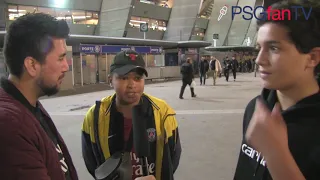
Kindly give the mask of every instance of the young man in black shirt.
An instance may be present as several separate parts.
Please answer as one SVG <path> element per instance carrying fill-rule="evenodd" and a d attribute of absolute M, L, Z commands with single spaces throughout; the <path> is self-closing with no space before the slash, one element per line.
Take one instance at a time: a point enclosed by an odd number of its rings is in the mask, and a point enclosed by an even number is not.
<path fill-rule="evenodd" d="M 259 71 L 263 86 L 263 89 L 261 94 L 249 102 L 246 108 L 243 121 L 243 141 L 240 150 L 240 154 L 234 178 L 234 180 L 251 180 L 255 179 L 264 180 L 320 180 L 320 118 L 320 104 L 319 79 L 315 79 L 315 74 L 319 72 L 320 52 L 320 9 L 317 5 L 307 4 L 297 4 L 282 2 L 272 5 L 272 12 L 284 10 L 293 7 L 302 7 L 306 12 L 310 13 L 310 17 L 306 20 L 304 13 L 291 11 L 291 17 L 286 13 L 281 13 L 285 15 L 284 20 L 271 20 L 261 18 L 257 23 L 258 27 L 257 46 L 260 50 L 255 62 L 259 67 Z M 296 21 L 294 17 L 298 17 Z"/>

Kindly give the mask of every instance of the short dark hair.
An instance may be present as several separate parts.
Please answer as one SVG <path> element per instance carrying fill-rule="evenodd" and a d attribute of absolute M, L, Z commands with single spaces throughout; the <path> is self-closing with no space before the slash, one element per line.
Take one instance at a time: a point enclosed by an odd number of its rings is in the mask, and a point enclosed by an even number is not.
<path fill-rule="evenodd" d="M 303 7 L 307 15 L 310 9 L 311 11 L 309 19 L 306 19 L 303 11 L 298 9 L 297 11 L 291 11 L 291 20 L 288 20 L 288 13 L 283 13 L 284 15 L 283 20 L 272 20 L 272 18 L 269 19 L 265 17 L 260 17 L 257 21 L 257 27 L 258 29 L 262 26 L 267 23 L 273 23 L 278 24 L 284 27 L 288 30 L 288 35 L 291 41 L 296 47 L 299 52 L 305 54 L 309 53 L 312 49 L 316 47 L 320 47 L 320 7 L 318 4 L 311 2 L 305 3 L 307 2 L 301 3 L 292 3 L 288 1 L 280 1 L 271 5 L 271 10 L 277 10 L 290 9 L 295 6 Z M 315 69 L 315 73 L 320 73 L 320 63 Z"/>
<path fill-rule="evenodd" d="M 23 72 L 23 66 L 25 58 L 29 56 L 35 59 L 40 63 L 44 63 L 46 57 L 48 53 L 52 50 L 53 46 L 52 38 L 60 38 L 67 39 L 69 35 L 69 28 L 66 22 L 62 20 L 58 20 L 51 16 L 47 14 L 41 13 L 30 13 L 16 19 L 9 27 L 6 35 L 4 47 L 4 51 L 5 61 L 10 73 L 20 78 Z"/>

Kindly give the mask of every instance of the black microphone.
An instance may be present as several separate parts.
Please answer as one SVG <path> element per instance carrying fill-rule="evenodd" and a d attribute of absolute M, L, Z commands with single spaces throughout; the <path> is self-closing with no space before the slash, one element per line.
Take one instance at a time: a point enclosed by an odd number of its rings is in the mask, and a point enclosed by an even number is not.
<path fill-rule="evenodd" d="M 133 143 L 136 155 L 139 159 L 142 167 L 143 175 L 144 176 L 148 176 L 149 174 L 147 157 L 149 157 L 150 153 L 149 146 L 147 130 L 147 117 L 146 119 L 144 115 L 143 106 L 141 105 L 137 105 L 133 107 L 132 112 L 132 117 L 133 129 L 132 127 L 133 133 Z"/>

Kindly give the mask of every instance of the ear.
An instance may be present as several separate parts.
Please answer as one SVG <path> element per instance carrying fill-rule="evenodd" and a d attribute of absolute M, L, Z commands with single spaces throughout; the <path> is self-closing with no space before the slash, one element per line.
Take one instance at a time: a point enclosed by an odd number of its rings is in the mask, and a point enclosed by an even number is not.
<path fill-rule="evenodd" d="M 315 47 L 317 48 L 313 48 L 309 54 L 310 54 L 310 60 L 308 62 L 308 67 L 313 68 L 315 68 L 320 62 L 320 47 Z"/>
<path fill-rule="evenodd" d="M 26 57 L 24 61 L 24 66 L 26 71 L 31 77 L 35 77 L 37 76 L 38 72 L 40 69 L 40 65 L 34 58 L 30 57 Z"/>

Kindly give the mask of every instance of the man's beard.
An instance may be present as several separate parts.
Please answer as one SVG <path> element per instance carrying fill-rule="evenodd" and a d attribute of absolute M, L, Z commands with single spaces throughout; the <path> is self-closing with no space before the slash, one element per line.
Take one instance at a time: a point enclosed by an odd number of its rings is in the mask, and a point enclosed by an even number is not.
<path fill-rule="evenodd" d="M 40 89 L 40 96 L 44 96 L 45 95 L 50 96 L 54 95 L 59 92 L 59 87 L 58 89 L 57 85 L 51 86 L 46 85 L 43 78 L 40 78 L 37 82 L 37 84 Z"/>

